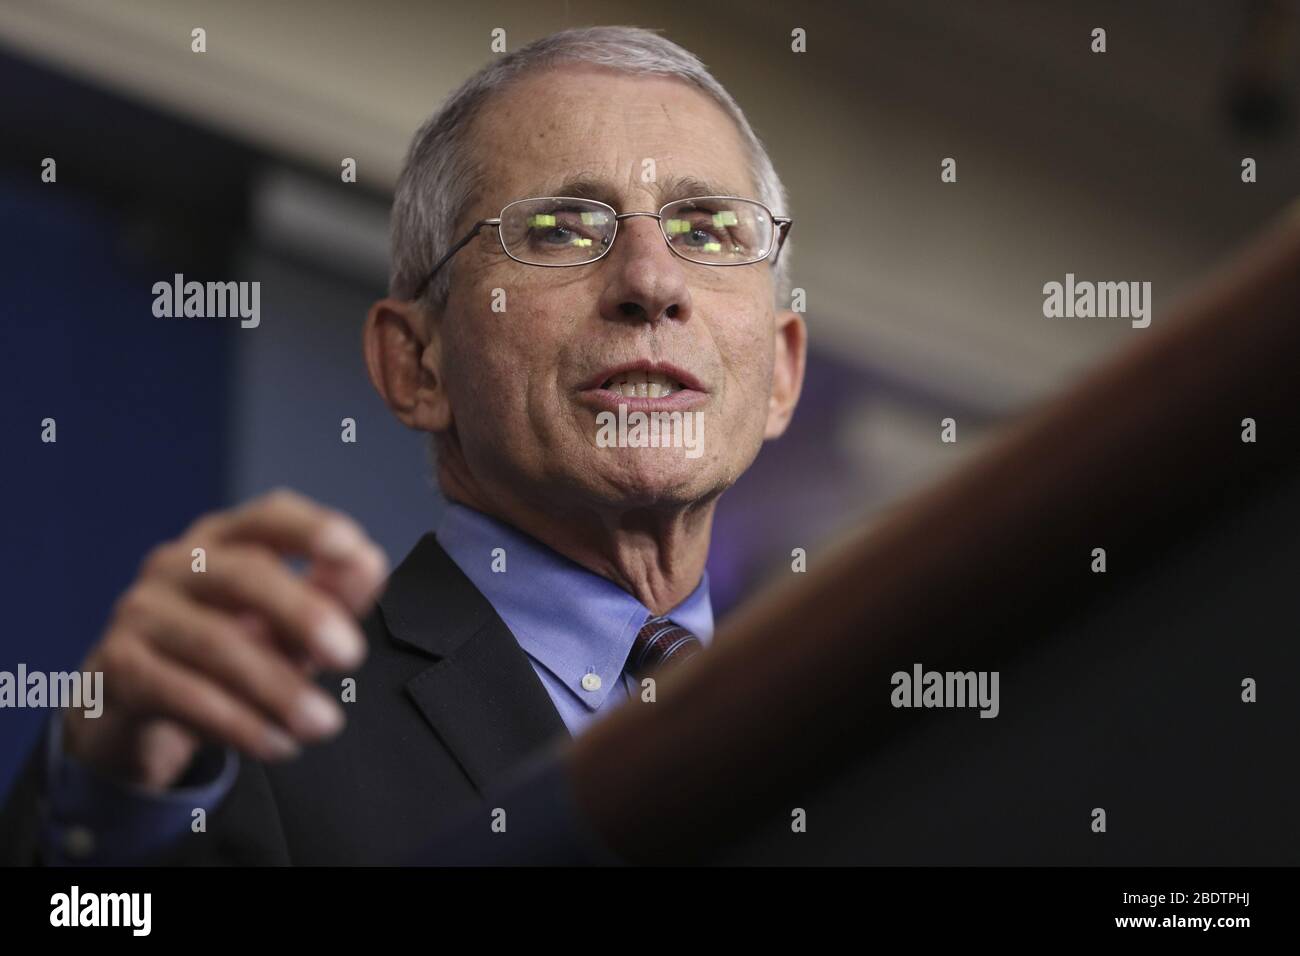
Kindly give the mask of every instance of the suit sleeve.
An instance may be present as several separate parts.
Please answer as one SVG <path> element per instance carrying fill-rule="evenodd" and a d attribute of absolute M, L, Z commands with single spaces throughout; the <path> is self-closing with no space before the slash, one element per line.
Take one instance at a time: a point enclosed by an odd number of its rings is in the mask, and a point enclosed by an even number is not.
<path fill-rule="evenodd" d="M 163 794 L 146 793 L 110 781 L 62 754 L 60 743 L 61 724 L 56 714 L 47 726 L 19 776 L 0 815 L 0 861 L 7 865 L 167 865 L 278 864 L 290 862 L 276 804 L 263 767 L 220 747 L 202 750 L 176 788 Z M 202 825 L 195 824 L 197 808 L 203 810 Z"/>

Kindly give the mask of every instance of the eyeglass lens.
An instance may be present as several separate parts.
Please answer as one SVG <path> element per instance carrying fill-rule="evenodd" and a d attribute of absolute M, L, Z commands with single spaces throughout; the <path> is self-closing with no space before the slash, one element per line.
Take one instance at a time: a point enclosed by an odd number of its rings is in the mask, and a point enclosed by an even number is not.
<path fill-rule="evenodd" d="M 512 202 L 501 214 L 500 235 L 507 252 L 515 259 L 534 265 L 571 265 L 591 261 L 602 255 L 614 240 L 617 223 L 610 208 L 594 201 L 562 198 L 539 198 Z M 774 238 L 773 224 L 764 206 L 748 200 L 724 198 L 693 198 L 671 203 L 662 210 L 661 231 L 672 249 L 687 260 L 712 265 L 740 264 L 761 260 L 769 254 Z"/>

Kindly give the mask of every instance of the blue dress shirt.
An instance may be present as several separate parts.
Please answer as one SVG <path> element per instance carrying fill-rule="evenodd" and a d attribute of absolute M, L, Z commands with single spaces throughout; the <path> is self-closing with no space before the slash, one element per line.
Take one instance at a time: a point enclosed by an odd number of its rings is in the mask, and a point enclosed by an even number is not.
<path fill-rule="evenodd" d="M 453 561 L 490 603 L 520 643 L 571 735 L 577 735 L 601 714 L 609 713 L 641 689 L 623 669 L 637 633 L 652 612 L 614 583 L 565 558 L 538 541 L 473 509 L 448 501 L 435 535 Z M 232 788 L 238 772 L 238 754 L 231 749 L 206 748 L 178 786 L 160 795 L 108 780 L 61 751 L 61 716 L 56 713 L 48 724 L 44 741 L 49 813 L 41 837 L 44 860 L 51 864 L 131 864 L 174 841 L 191 825 L 193 808 L 215 809 Z M 708 644 L 714 634 L 707 571 L 693 592 L 666 615 Z"/>
<path fill-rule="evenodd" d="M 639 600 L 609 580 L 561 556 L 538 541 L 479 512 L 450 502 L 435 532 L 440 544 L 496 611 L 522 646 L 571 734 L 576 736 L 587 725 L 641 691 L 634 678 L 623 670 L 636 636 L 651 613 Z M 706 570 L 694 592 L 665 615 L 697 635 L 706 646 L 712 639 L 714 625 Z M 582 682 L 589 673 L 599 678 L 598 687 L 594 681 Z"/>

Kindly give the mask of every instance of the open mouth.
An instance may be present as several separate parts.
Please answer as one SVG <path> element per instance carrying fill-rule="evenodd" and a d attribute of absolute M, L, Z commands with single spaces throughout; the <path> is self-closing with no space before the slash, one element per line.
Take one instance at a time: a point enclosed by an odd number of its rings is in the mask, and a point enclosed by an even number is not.
<path fill-rule="evenodd" d="M 597 411 L 617 411 L 622 408 L 632 411 L 689 411 L 704 407 L 710 400 L 709 389 L 688 370 L 670 363 L 641 359 L 618 365 L 609 365 L 586 380 L 579 390 L 582 402 Z"/>
<path fill-rule="evenodd" d="M 602 383 L 600 387 L 604 390 L 612 392 L 616 395 L 627 398 L 661 398 L 682 390 L 684 386 L 680 381 L 663 373 L 640 370 L 630 370 L 617 373 Z"/>

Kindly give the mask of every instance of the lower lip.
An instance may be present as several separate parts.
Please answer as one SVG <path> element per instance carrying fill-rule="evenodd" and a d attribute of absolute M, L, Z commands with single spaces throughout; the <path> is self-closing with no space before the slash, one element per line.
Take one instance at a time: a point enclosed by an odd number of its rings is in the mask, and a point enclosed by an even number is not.
<path fill-rule="evenodd" d="M 614 391 L 602 388 L 582 390 L 579 394 L 584 403 L 598 410 L 617 413 L 620 406 L 625 406 L 628 412 L 661 412 L 688 411 L 697 409 L 706 403 L 708 399 L 707 393 L 691 389 L 680 389 L 668 395 L 655 398 L 645 397 L 628 397 Z"/>

